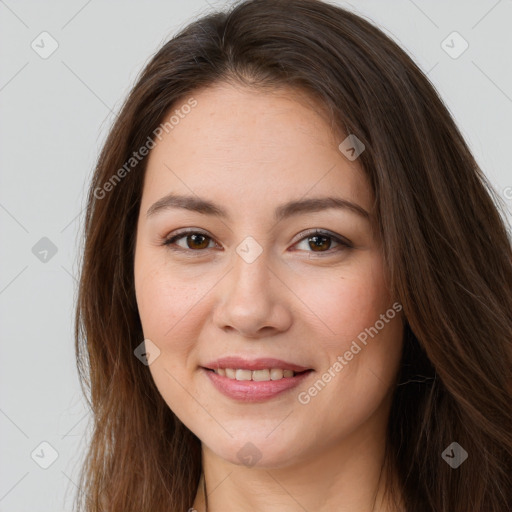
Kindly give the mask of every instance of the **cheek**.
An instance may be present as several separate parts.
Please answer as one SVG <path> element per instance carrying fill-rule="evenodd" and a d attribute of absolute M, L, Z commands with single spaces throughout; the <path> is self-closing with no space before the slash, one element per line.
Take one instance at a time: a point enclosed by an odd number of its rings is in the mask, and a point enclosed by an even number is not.
<path fill-rule="evenodd" d="M 198 310 L 198 306 L 204 293 L 204 288 L 197 286 L 193 279 L 179 274 L 171 269 L 159 259 L 148 257 L 141 251 L 140 257 L 136 258 L 135 269 L 135 285 L 137 304 L 145 337 L 163 342 L 167 339 L 172 339 L 175 333 L 194 325 L 193 319 Z"/>
<path fill-rule="evenodd" d="M 326 385 L 319 383 L 314 390 L 302 390 L 314 399 L 315 406 L 338 425 L 346 420 L 345 414 L 349 411 L 353 419 L 362 421 L 367 414 L 376 408 L 392 385 L 400 362 L 403 334 L 399 303 L 393 304 L 380 258 L 376 253 L 357 260 L 357 265 L 347 266 L 339 273 L 321 281 L 308 280 L 316 284 L 307 288 L 310 294 L 306 295 L 306 287 L 298 292 L 307 297 L 307 305 L 311 304 L 315 316 L 310 316 L 310 335 L 316 342 L 318 354 L 323 354 L 319 377 Z M 340 408 L 331 407 L 334 402 L 339 402 Z"/>
<path fill-rule="evenodd" d="M 160 354 L 149 367 L 153 380 L 167 404 L 179 417 L 195 407 L 194 403 L 184 400 L 183 384 L 188 378 L 190 356 L 194 351 L 200 323 L 198 319 L 201 309 L 201 298 L 204 292 L 193 280 L 170 269 L 167 263 L 141 250 L 135 259 L 134 274 L 137 303 L 145 339 L 151 340 L 160 349 Z M 200 410 L 195 410 L 194 414 L 200 414 Z"/>
<path fill-rule="evenodd" d="M 186 370 L 188 358 L 194 349 L 197 337 L 197 327 L 200 323 L 193 320 L 198 315 L 198 309 L 194 307 L 199 301 L 195 287 L 182 285 L 182 280 L 170 279 L 168 273 L 159 268 L 146 272 L 136 273 L 135 282 L 138 309 L 143 331 L 144 338 L 152 341 L 160 351 L 159 357 L 151 364 L 149 368 L 157 385 L 167 400 L 176 394 L 181 393 L 179 387 L 175 389 L 173 376 L 181 381 Z"/>
<path fill-rule="evenodd" d="M 312 320 L 318 327 L 318 334 L 323 333 L 322 340 L 323 348 L 329 352 L 343 349 L 345 344 L 356 338 L 364 329 L 374 325 L 377 320 L 391 307 L 391 298 L 385 281 L 380 259 L 375 256 L 369 256 L 365 259 L 362 259 L 352 266 L 348 266 L 341 271 L 323 279 L 300 280 L 303 284 L 297 291 L 297 295 L 305 298 L 304 302 L 310 310 Z"/>

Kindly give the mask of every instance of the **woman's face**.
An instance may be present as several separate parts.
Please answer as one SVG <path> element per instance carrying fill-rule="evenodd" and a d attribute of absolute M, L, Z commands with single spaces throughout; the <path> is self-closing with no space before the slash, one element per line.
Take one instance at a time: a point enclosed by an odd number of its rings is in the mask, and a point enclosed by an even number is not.
<path fill-rule="evenodd" d="M 319 112 L 290 89 L 272 93 L 224 85 L 202 90 L 172 108 L 177 117 L 150 153 L 138 222 L 134 270 L 137 302 L 151 362 L 148 368 L 165 402 L 210 452 L 231 463 L 277 467 L 297 462 L 355 439 L 359 432 L 364 438 L 383 431 L 400 358 L 402 339 L 401 307 L 389 294 L 380 246 L 365 212 L 370 213 L 373 198 L 357 160 L 350 160 L 338 148 L 340 142 Z M 309 370 L 289 377 L 291 368 Z"/>

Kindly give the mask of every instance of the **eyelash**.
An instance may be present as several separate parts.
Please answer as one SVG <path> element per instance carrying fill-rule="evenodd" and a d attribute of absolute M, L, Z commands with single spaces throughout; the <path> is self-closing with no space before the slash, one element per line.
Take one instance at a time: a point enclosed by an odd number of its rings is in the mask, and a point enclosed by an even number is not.
<path fill-rule="evenodd" d="M 305 233 L 303 237 L 294 244 L 295 245 L 306 239 L 316 236 L 333 240 L 338 244 L 338 247 L 329 249 L 325 251 L 321 251 L 317 252 L 313 251 L 305 251 L 310 252 L 316 256 L 322 257 L 322 255 L 332 255 L 333 253 L 353 248 L 352 244 L 347 240 L 322 230 L 315 229 Z M 177 251 L 183 251 L 190 256 L 198 256 L 209 248 L 195 250 L 188 248 L 184 248 L 177 246 L 172 247 L 176 241 L 189 235 L 197 234 L 213 241 L 213 238 L 201 231 L 195 230 L 185 230 L 187 231 L 182 231 L 164 240 L 162 245 L 167 246 L 170 250 Z"/>

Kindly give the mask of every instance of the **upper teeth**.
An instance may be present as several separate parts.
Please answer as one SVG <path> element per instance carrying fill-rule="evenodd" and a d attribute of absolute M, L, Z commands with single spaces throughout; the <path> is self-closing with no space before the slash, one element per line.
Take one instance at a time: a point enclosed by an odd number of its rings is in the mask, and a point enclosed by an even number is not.
<path fill-rule="evenodd" d="M 235 379 L 240 381 L 245 380 L 261 381 L 278 380 L 282 379 L 284 377 L 293 377 L 296 373 L 291 370 L 284 370 L 275 368 L 271 369 L 254 370 L 254 371 L 243 369 L 220 368 L 213 371 L 217 374 L 231 379 Z"/>

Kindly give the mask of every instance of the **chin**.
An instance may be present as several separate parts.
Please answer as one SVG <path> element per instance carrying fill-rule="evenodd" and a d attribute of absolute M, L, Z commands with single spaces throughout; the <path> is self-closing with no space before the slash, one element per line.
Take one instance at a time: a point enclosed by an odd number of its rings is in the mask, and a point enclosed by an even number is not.
<path fill-rule="evenodd" d="M 267 469 L 284 467 L 289 465 L 300 458 L 300 454 L 293 452 L 303 444 L 294 441 L 288 437 L 286 439 L 278 434 L 274 437 L 275 433 L 271 434 L 272 440 L 268 435 L 268 430 L 263 430 L 251 435 L 235 435 L 228 440 L 224 439 L 220 443 L 218 439 L 202 443 L 207 445 L 210 451 L 214 452 L 219 458 L 223 459 L 229 463 L 242 467 L 246 467 L 250 468 L 254 467 Z"/>

